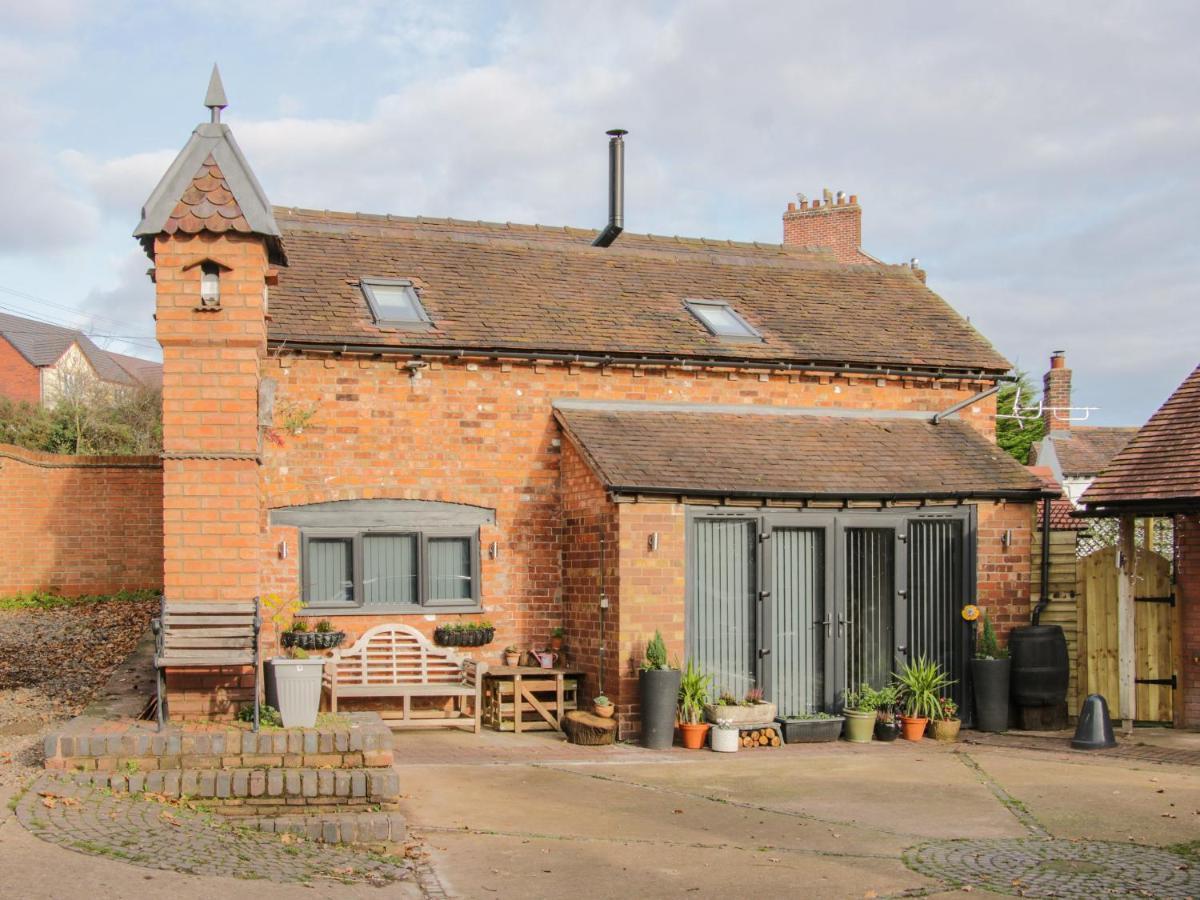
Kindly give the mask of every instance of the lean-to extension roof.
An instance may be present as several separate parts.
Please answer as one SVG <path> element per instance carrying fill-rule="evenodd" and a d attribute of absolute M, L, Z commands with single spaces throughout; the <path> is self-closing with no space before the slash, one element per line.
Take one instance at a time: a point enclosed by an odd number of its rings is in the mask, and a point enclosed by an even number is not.
<path fill-rule="evenodd" d="M 932 425 L 927 416 L 885 411 L 866 413 L 762 407 L 613 403 L 565 400 L 554 403 L 557 420 L 609 491 L 622 493 L 726 497 L 737 496 L 808 499 L 928 499 L 1005 498 L 1032 500 L 1057 492 L 966 423 L 951 419 Z"/>
<path fill-rule="evenodd" d="M 1085 426 L 1073 425 L 1069 432 L 1053 439 L 1054 448 L 1064 477 L 1090 477 L 1102 471 L 1108 464 L 1129 442 L 1138 431 L 1137 426 Z"/>
<path fill-rule="evenodd" d="M 1011 366 L 969 323 L 904 267 L 838 264 L 830 253 L 788 246 L 623 234 L 611 248 L 591 247 L 596 231 L 278 209 L 273 210 L 289 259 L 270 295 L 270 339 L 274 343 L 527 351 L 808 364 L 858 364 L 906 369 L 1001 374 Z M 361 279 L 411 279 L 434 326 L 429 330 L 398 330 L 375 325 L 359 285 Z M 683 304 L 686 299 L 725 300 L 764 337 L 761 342 L 731 342 L 711 335 Z"/>
<path fill-rule="evenodd" d="M 1093 511 L 1109 509 L 1115 512 L 1130 507 L 1200 509 L 1200 366 L 1198 366 L 1101 473 L 1081 497 L 1081 504 Z"/>

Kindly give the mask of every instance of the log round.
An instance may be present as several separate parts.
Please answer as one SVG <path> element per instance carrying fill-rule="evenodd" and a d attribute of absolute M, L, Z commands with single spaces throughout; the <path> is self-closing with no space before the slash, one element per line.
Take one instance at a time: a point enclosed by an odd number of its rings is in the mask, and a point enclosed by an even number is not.
<path fill-rule="evenodd" d="M 563 729 L 569 741 L 578 745 L 595 746 L 609 745 L 614 743 L 617 727 L 615 720 L 602 718 L 591 713 L 579 710 L 574 710 L 566 713 L 563 722 Z"/>

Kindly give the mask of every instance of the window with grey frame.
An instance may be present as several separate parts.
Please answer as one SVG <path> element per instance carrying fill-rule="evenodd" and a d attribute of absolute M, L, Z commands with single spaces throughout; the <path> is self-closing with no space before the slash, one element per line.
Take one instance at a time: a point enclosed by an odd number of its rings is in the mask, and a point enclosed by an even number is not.
<path fill-rule="evenodd" d="M 321 530 L 303 531 L 301 568 L 302 600 L 309 609 L 370 612 L 417 612 L 430 608 L 477 608 L 480 604 L 478 531 L 444 530 Z"/>
<path fill-rule="evenodd" d="M 759 342 L 763 340 L 761 333 L 751 325 L 726 301 L 705 299 L 688 299 L 683 302 L 688 311 L 714 336 L 733 341 Z"/>
<path fill-rule="evenodd" d="M 377 325 L 404 330 L 429 330 L 434 326 L 420 299 L 416 286 L 409 279 L 386 279 L 362 278 L 359 284 Z"/>

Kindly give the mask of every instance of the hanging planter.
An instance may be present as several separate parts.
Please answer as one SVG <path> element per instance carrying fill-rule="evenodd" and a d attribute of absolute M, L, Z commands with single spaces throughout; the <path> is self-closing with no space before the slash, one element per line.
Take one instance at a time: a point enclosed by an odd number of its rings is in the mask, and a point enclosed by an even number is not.
<path fill-rule="evenodd" d="M 495 628 L 489 622 L 478 623 L 456 624 L 438 626 L 434 632 L 435 643 L 444 646 L 479 647 L 491 643 L 495 636 Z"/>

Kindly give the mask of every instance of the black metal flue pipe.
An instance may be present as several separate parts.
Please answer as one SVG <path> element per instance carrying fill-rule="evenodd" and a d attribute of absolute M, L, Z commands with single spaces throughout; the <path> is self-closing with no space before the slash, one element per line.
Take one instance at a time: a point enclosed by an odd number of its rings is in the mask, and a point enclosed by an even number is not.
<path fill-rule="evenodd" d="M 1042 520 L 1041 524 L 1042 538 L 1040 574 L 1041 572 L 1041 597 L 1032 614 L 1032 623 L 1035 627 L 1039 624 L 1040 616 L 1049 602 L 1050 537 L 1051 499 L 1045 496 L 1042 500 Z"/>
<path fill-rule="evenodd" d="M 609 222 L 593 242 L 593 246 L 602 247 L 609 247 L 624 230 L 624 147 L 623 136 L 629 132 L 623 129 L 612 129 L 606 133 L 610 136 L 609 147 Z"/>

